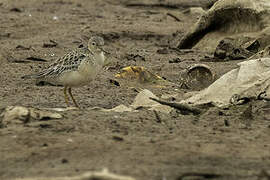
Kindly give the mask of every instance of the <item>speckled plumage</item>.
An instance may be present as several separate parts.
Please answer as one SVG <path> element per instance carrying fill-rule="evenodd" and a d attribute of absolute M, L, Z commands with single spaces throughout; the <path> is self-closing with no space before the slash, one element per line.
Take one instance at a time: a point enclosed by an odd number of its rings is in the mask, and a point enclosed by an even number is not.
<path fill-rule="evenodd" d="M 91 63 L 91 57 L 92 59 L 93 55 L 90 55 L 90 53 L 88 49 L 84 48 L 82 49 L 74 50 L 66 54 L 58 59 L 54 62 L 48 66 L 48 68 L 38 73 L 39 74 L 29 75 L 33 78 L 48 78 L 58 76 L 62 74 L 64 72 L 73 71 L 77 71 L 79 66 L 80 65 L 82 61 L 88 59 Z"/>

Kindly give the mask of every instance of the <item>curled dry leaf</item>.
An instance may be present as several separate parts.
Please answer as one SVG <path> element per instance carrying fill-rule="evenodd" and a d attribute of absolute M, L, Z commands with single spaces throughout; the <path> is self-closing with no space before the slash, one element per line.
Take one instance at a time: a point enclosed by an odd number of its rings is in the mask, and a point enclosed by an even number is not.
<path fill-rule="evenodd" d="M 198 90 L 204 89 L 205 88 L 209 86 L 210 84 L 214 82 L 215 78 L 215 73 L 213 72 L 212 71 L 210 67 L 204 64 L 195 64 L 189 67 L 184 71 L 182 73 L 180 76 L 180 78 L 182 82 L 182 88 L 183 86 L 183 85 L 191 89 Z"/>
<path fill-rule="evenodd" d="M 167 85 L 168 85 L 169 82 L 165 80 L 161 77 L 148 70 L 144 67 L 140 66 L 129 66 L 124 68 L 123 67 L 122 72 L 121 72 L 115 75 L 116 78 L 123 80 L 125 80 L 127 84 L 131 84 L 134 85 L 134 83 L 138 85 L 138 84 L 145 85 L 153 85 L 156 87 L 161 87 L 161 88 Z"/>

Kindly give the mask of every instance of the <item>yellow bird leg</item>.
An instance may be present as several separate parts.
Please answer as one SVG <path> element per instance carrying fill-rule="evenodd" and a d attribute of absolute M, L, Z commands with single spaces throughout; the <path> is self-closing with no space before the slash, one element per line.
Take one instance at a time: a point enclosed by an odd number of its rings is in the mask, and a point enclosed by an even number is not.
<path fill-rule="evenodd" d="M 68 91 L 71 97 L 73 102 L 78 109 L 79 107 L 75 99 L 72 94 L 71 89 L 69 86 Z"/>
<path fill-rule="evenodd" d="M 67 86 L 65 86 L 64 89 L 64 95 L 65 101 L 67 105 L 68 107 L 69 105 L 69 98 L 67 92 Z"/>

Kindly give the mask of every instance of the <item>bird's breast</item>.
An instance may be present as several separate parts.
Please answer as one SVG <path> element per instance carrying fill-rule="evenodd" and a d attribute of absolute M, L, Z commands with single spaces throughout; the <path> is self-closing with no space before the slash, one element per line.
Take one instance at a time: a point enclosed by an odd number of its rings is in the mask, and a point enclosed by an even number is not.
<path fill-rule="evenodd" d="M 82 62 L 77 71 L 71 71 L 63 73 L 59 80 L 60 80 L 61 84 L 71 87 L 77 87 L 82 86 L 87 84 L 91 81 L 95 79 L 95 78 L 98 73 L 102 68 L 101 66 L 93 64 L 90 63 L 85 61 L 86 62 Z"/>
<path fill-rule="evenodd" d="M 94 79 L 98 72 L 100 71 L 101 67 L 100 65 L 93 63 L 85 61 L 86 62 L 81 62 L 83 63 L 79 66 L 78 71 L 79 73 L 87 79 L 89 80 Z"/>

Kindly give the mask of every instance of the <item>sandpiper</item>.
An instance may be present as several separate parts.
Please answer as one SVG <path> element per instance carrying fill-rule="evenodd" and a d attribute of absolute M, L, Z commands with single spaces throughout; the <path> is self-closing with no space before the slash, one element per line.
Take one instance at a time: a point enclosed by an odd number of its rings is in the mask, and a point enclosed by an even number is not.
<path fill-rule="evenodd" d="M 104 38 L 97 36 L 93 36 L 89 39 L 87 48 L 85 47 L 74 50 L 57 59 L 54 63 L 50 64 L 47 68 L 40 72 L 36 74 L 28 75 L 21 77 L 24 79 L 28 79 L 32 78 L 49 82 L 58 85 L 64 85 L 64 95 L 67 106 L 69 106 L 69 98 L 67 92 L 67 90 L 75 106 L 79 108 L 79 106 L 73 96 L 71 90 L 71 88 L 75 87 L 79 87 L 85 85 L 91 81 L 94 80 L 97 75 L 104 65 L 105 61 L 104 51 L 103 51 L 102 47 L 104 44 Z"/>

